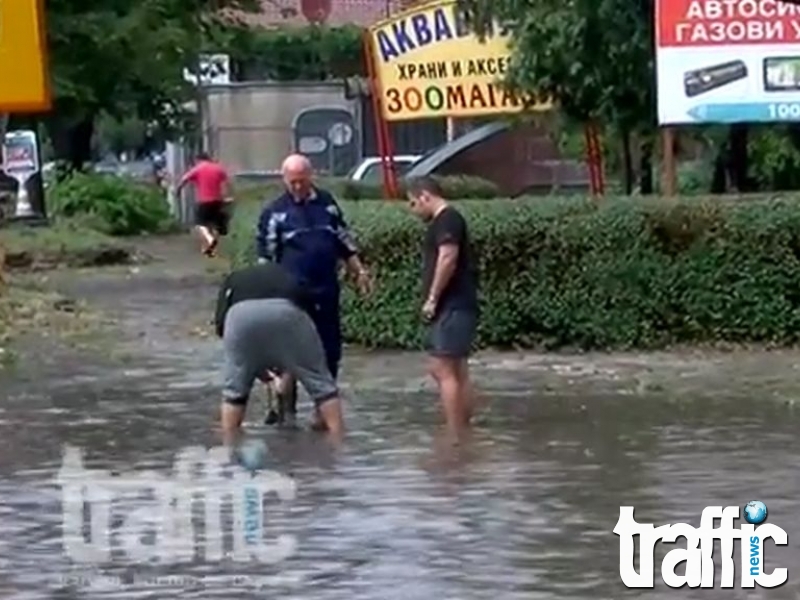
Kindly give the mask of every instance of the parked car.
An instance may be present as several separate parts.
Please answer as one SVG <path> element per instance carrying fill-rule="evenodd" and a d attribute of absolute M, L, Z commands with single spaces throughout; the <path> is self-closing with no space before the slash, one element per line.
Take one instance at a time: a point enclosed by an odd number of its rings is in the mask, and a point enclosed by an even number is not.
<path fill-rule="evenodd" d="M 379 157 L 366 157 L 355 167 L 351 171 L 348 175 L 348 179 L 359 182 L 379 184 L 382 180 L 382 159 Z M 420 160 L 421 156 L 417 155 L 396 155 L 393 160 L 397 171 L 398 176 L 403 176 L 414 164 Z"/>

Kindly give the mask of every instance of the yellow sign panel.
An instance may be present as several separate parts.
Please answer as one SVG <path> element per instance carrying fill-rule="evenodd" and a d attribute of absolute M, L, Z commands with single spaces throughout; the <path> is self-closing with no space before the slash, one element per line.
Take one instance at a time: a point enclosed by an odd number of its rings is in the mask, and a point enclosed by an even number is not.
<path fill-rule="evenodd" d="M 48 77 L 46 45 L 44 22 L 44 0 L 0 0 L 0 112 L 36 112 L 50 110 L 51 101 Z"/>
<path fill-rule="evenodd" d="M 535 98 L 521 98 L 504 90 L 499 84 L 508 68 L 510 59 L 509 32 L 498 26 L 493 27 L 483 42 L 471 31 L 455 0 L 438 0 L 412 9 L 370 27 L 370 34 L 375 73 L 381 87 L 383 114 L 388 121 L 398 121 L 424 118 L 482 116 L 520 112 L 523 108 L 546 110 L 551 107 L 550 103 L 537 102 Z"/>

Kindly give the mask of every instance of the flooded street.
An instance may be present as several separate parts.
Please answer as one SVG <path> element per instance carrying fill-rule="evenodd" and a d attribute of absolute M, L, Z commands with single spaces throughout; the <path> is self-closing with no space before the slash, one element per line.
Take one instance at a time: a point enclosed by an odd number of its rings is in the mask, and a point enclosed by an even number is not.
<path fill-rule="evenodd" d="M 0 379 L 0 595 L 1 600 L 283 598 L 310 600 L 496 600 L 745 597 L 800 598 L 800 480 L 798 472 L 800 409 L 799 352 L 563 356 L 482 352 L 475 360 L 475 376 L 491 402 L 479 419 L 472 439 L 454 449 L 438 436 L 439 414 L 418 354 L 348 353 L 343 376 L 349 432 L 343 448 L 335 449 L 314 433 L 263 428 L 264 406 L 254 399 L 250 409 L 248 435 L 266 441 L 268 472 L 251 476 L 228 461 L 214 429 L 217 404 L 218 341 L 188 333 L 211 312 L 214 278 L 200 269 L 179 276 L 155 266 L 152 271 L 69 276 L 58 285 L 119 318 L 114 353 L 91 360 L 43 344 L 33 345 L 16 374 Z M 623 505 L 635 506 L 638 523 L 698 525 L 704 506 L 742 506 L 753 499 L 766 503 L 769 521 L 788 532 L 789 546 L 766 545 L 766 571 L 787 566 L 790 581 L 778 589 L 739 590 L 739 549 L 737 543 L 735 589 L 670 589 L 661 581 L 660 560 L 670 547 L 657 547 L 655 589 L 626 590 L 619 574 L 619 538 L 612 533 Z M 263 497 L 263 524 L 253 510 L 253 488 L 282 491 Z"/>

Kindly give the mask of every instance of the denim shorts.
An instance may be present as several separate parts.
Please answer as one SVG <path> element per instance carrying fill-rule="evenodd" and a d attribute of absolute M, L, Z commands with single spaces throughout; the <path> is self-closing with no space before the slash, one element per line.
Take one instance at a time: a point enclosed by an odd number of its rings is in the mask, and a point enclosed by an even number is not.
<path fill-rule="evenodd" d="M 440 312 L 429 325 L 428 330 L 426 349 L 433 356 L 456 358 L 467 358 L 471 353 L 473 344 L 476 337 L 478 321 L 478 314 L 476 310 L 460 309 L 445 309 Z"/>

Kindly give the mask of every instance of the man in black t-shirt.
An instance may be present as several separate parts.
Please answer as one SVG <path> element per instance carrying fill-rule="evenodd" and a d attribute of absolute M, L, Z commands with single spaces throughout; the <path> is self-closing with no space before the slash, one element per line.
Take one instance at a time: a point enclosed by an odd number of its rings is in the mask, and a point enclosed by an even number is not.
<path fill-rule="evenodd" d="M 297 378 L 315 403 L 316 411 L 315 429 L 323 429 L 337 436 L 342 432 L 343 425 L 339 392 L 334 379 L 328 368 L 322 343 L 308 311 L 313 310 L 313 301 L 288 273 L 276 264 L 268 263 L 235 271 L 226 277 L 219 292 L 215 317 L 216 333 L 223 341 L 225 362 L 222 413 L 222 426 L 226 437 L 234 437 L 238 434 L 253 385 L 257 379 L 267 380 L 267 371 L 286 371 Z"/>
<path fill-rule="evenodd" d="M 475 338 L 479 315 L 477 269 L 470 245 L 466 221 L 461 214 L 444 200 L 439 184 L 433 178 L 419 178 L 408 182 L 408 197 L 410 210 L 428 224 L 423 251 L 423 292 L 425 296 L 422 312 L 429 325 L 427 345 L 431 357 L 430 372 L 437 383 L 448 425 L 453 431 L 469 424 L 472 414 L 472 394 L 468 366 L 468 359 Z"/>

